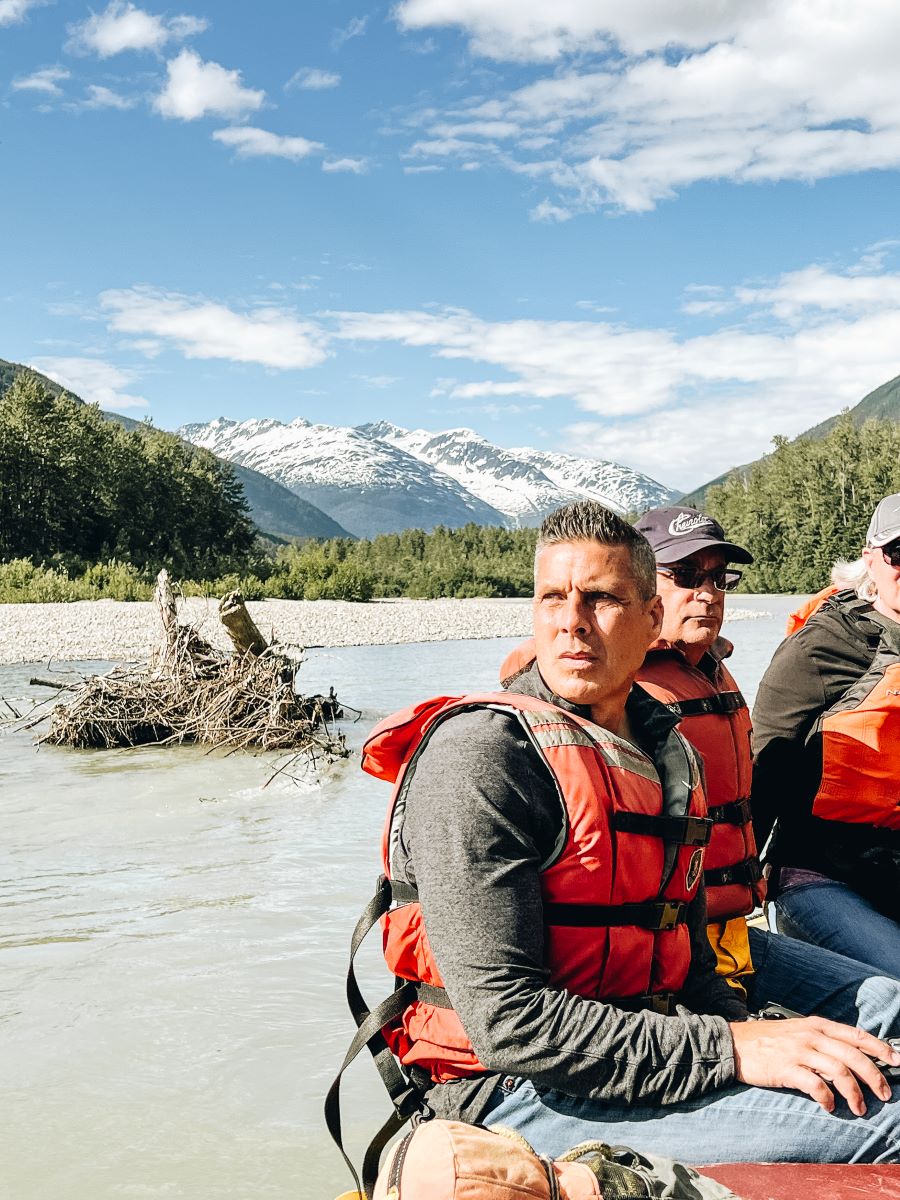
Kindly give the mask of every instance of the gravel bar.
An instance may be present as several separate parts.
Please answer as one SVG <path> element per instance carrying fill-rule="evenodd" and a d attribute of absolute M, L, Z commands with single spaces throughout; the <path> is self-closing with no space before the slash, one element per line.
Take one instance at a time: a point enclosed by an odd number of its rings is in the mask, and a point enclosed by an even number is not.
<path fill-rule="evenodd" d="M 420 600 L 393 599 L 368 602 L 263 600 L 248 603 L 248 609 L 264 634 L 284 643 L 310 647 L 331 647 L 527 636 L 530 632 L 530 599 L 472 599 Z M 0 605 L 0 663 L 86 660 L 144 661 L 160 634 L 159 618 L 153 603 L 97 600 L 67 603 Z M 197 623 L 204 638 L 226 650 L 231 646 L 217 618 L 217 601 L 191 598 L 179 602 L 180 621 Z M 757 612 L 729 608 L 728 620 L 753 619 Z"/>

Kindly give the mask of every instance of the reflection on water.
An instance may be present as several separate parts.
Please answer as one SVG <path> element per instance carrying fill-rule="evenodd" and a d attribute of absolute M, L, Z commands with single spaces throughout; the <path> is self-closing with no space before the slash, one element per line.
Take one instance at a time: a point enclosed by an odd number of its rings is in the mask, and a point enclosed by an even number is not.
<path fill-rule="evenodd" d="M 428 693 L 490 687 L 511 640 L 314 651 L 303 672 L 307 691 L 325 691 L 333 683 L 340 697 L 364 711 L 363 720 L 344 726 L 356 759 L 335 765 L 318 784 L 303 791 L 280 776 L 263 790 L 274 760 L 214 755 L 192 748 L 92 752 L 34 749 L 27 734 L 8 733 L 0 739 L 0 797 L 7 859 L 0 884 L 0 1054 L 5 1088 L 0 1140 L 0 1194 L 19 1200 L 109 1200 L 114 1197 L 207 1200 L 329 1200 L 349 1184 L 321 1124 L 321 1101 L 351 1034 L 342 992 L 349 932 L 378 875 L 378 842 L 388 788 L 360 774 L 356 760 L 365 731 L 381 716 Z M 738 597 L 734 606 L 771 615 L 725 627 L 739 645 L 734 671 L 749 696 L 778 639 L 790 600 Z M 359 1062 L 345 1083 L 347 1141 L 359 1149 L 385 1113 L 385 1100 L 370 1064 Z M 0 696 L 27 697 L 33 666 L 0 667 Z M 373 996 L 386 986 L 375 944 L 365 952 L 361 973 Z"/>

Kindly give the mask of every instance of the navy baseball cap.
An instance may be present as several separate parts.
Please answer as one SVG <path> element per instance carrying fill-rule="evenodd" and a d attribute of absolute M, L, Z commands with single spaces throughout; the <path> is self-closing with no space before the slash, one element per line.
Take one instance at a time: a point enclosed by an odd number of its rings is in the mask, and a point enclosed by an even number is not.
<path fill-rule="evenodd" d="M 671 507 L 647 510 L 635 523 L 635 527 L 647 539 L 654 551 L 657 562 L 661 565 L 672 565 L 699 551 L 716 549 L 724 552 L 727 561 L 748 564 L 753 562 L 753 556 L 744 548 L 727 540 L 720 524 L 713 518 L 694 508 L 678 505 Z"/>

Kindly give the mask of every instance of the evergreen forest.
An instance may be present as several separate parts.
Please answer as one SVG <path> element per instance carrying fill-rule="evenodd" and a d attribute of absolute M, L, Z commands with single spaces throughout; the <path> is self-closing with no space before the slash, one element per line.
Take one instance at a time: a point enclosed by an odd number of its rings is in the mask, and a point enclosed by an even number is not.
<path fill-rule="evenodd" d="M 871 420 L 857 427 L 849 414 L 843 414 L 823 437 L 775 438 L 773 453 L 754 464 L 744 476 L 737 473 L 708 491 L 704 508 L 721 523 L 730 539 L 749 548 L 756 561 L 743 569 L 742 590 L 754 592 L 814 592 L 828 584 L 832 565 L 839 559 L 852 560 L 859 556 L 873 510 L 883 496 L 900 491 L 900 425 L 888 420 Z"/>
<path fill-rule="evenodd" d="M 228 468 L 208 452 L 192 447 L 173 435 L 142 424 L 130 431 L 104 418 L 98 409 L 46 389 L 38 377 L 22 372 L 0 400 L 0 562 L 26 558 L 43 565 L 71 568 L 112 560 L 128 563 L 139 572 L 155 572 L 165 565 L 173 574 L 205 577 L 248 564 L 256 538 L 241 487 Z"/>
<path fill-rule="evenodd" d="M 370 600 L 383 597 L 510 597 L 531 595 L 535 531 L 468 525 L 460 529 L 411 530 L 360 541 L 349 537 L 277 543 L 260 538 L 250 520 L 241 484 L 227 465 L 209 453 L 144 423 L 129 429 L 104 418 L 98 409 L 46 388 L 38 376 L 22 372 L 0 400 L 0 602 L 69 600 L 93 598 L 148 599 L 156 572 L 166 566 L 187 594 L 219 594 L 239 586 L 247 598 Z M 770 455 L 710 488 L 702 506 L 722 523 L 729 538 L 749 547 L 756 561 L 745 569 L 742 590 L 758 592 L 814 592 L 827 583 L 834 561 L 858 556 L 872 510 L 884 495 L 900 490 L 900 425 L 891 420 L 870 420 L 858 427 L 846 413 L 824 435 L 775 440 Z"/>

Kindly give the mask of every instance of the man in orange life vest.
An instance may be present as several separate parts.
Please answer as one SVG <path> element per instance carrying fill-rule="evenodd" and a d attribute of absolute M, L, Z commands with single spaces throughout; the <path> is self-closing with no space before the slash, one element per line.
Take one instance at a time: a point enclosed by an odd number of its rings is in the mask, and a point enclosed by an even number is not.
<path fill-rule="evenodd" d="M 674 729 L 679 717 L 632 685 L 647 649 L 660 636 L 663 618 L 652 549 L 631 526 L 594 502 L 579 502 L 547 517 L 538 542 L 534 607 L 536 661 L 506 692 L 427 702 L 383 722 L 366 744 L 364 767 L 396 784 L 383 844 L 385 870 L 400 902 L 384 919 L 385 958 L 398 979 L 412 981 L 414 997 L 385 1036 L 436 1114 L 517 1128 L 541 1153 L 557 1154 L 585 1139 L 629 1143 L 689 1161 L 896 1161 L 900 1100 L 872 1059 L 900 1066 L 900 1054 L 870 1033 L 818 1017 L 770 1022 L 748 1021 L 745 999 L 718 976 L 706 931 L 701 855 L 710 830 L 696 757 Z"/>
<path fill-rule="evenodd" d="M 637 674 L 638 683 L 682 718 L 678 728 L 703 758 L 709 815 L 714 823 L 704 865 L 710 940 L 717 957 L 717 972 L 746 996 L 752 1012 L 774 1003 L 798 1012 L 846 1020 L 885 1037 L 896 1033 L 900 1024 L 900 983 L 860 963 L 809 944 L 748 927 L 745 918 L 764 896 L 750 814 L 749 800 L 751 777 L 750 720 L 747 706 L 724 662 L 734 648 L 720 634 L 726 593 L 736 587 L 742 574 L 728 565 L 753 562 L 748 550 L 729 541 L 717 521 L 693 508 L 681 505 L 647 511 L 635 524 L 653 548 L 657 565 L 657 585 L 664 607 L 662 630 Z"/>

